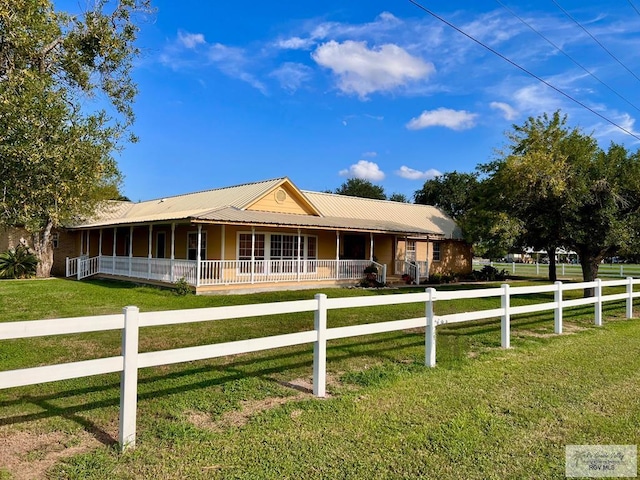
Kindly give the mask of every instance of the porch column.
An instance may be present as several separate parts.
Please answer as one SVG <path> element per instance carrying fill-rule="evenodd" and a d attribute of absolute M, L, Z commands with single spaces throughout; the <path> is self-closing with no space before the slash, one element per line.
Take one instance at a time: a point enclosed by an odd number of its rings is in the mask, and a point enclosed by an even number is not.
<path fill-rule="evenodd" d="M 174 271 L 175 249 L 175 229 L 176 225 L 174 221 L 171 225 L 171 241 L 170 264 L 170 280 L 173 284 L 175 276 Z"/>
<path fill-rule="evenodd" d="M 374 251 L 374 243 L 373 232 L 370 232 L 370 261 L 373 262 L 373 258 L 374 254 L 373 249 Z"/>
<path fill-rule="evenodd" d="M 335 274 L 335 278 L 339 280 L 339 262 L 340 242 L 340 233 L 337 229 L 336 232 L 336 254 L 335 259 L 336 257 Z"/>
<path fill-rule="evenodd" d="M 99 243 L 98 256 L 101 256 L 102 254 L 103 236 L 103 230 L 101 227 L 99 230 Z"/>
<path fill-rule="evenodd" d="M 153 225 L 151 224 L 149 225 L 148 234 L 148 264 L 147 275 L 147 279 L 151 279 L 151 272 L 152 250 L 152 239 Z"/>
<path fill-rule="evenodd" d="M 221 260 L 225 260 L 225 252 L 226 244 L 225 246 L 226 229 L 224 223 L 221 227 L 221 247 L 220 258 Z"/>
<path fill-rule="evenodd" d="M 129 276 L 131 276 L 132 272 L 132 267 L 133 247 L 133 233 L 134 227 L 130 225 L 129 234 L 129 250 L 128 254 L 129 258 L 129 263 L 128 268 Z"/>
<path fill-rule="evenodd" d="M 250 283 L 252 284 L 254 283 L 255 263 L 255 227 L 252 227 L 251 252 L 251 272 Z"/>
<path fill-rule="evenodd" d="M 117 231 L 117 227 L 113 227 L 113 238 L 112 251 L 112 255 L 111 274 L 115 274 L 116 268 L 116 245 Z"/>
<path fill-rule="evenodd" d="M 82 256 L 84 252 L 84 231 L 81 231 L 80 234 L 80 252 L 79 256 Z"/>
<path fill-rule="evenodd" d="M 202 225 L 198 223 L 197 236 L 197 248 L 196 263 L 197 261 L 196 270 L 196 287 L 200 286 L 201 264 L 201 255 L 202 235 L 201 237 L 202 229 Z"/>
<path fill-rule="evenodd" d="M 90 254 L 90 230 L 87 230 L 86 255 L 88 258 Z"/>
<path fill-rule="evenodd" d="M 299 228 L 297 232 L 298 234 L 298 257 L 297 262 L 298 260 L 297 275 L 297 279 L 298 283 L 300 280 L 301 260 L 301 232 Z"/>
<path fill-rule="evenodd" d="M 408 241 L 408 237 L 409 236 L 405 235 L 404 240 L 405 241 L 404 248 L 404 260 L 406 263 L 407 259 L 407 253 Z"/>

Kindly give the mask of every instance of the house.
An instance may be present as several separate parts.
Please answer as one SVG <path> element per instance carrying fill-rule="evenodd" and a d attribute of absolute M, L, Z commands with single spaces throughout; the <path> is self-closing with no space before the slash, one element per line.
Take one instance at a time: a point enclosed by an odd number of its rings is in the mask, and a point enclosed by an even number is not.
<path fill-rule="evenodd" d="M 379 280 L 384 281 L 395 275 L 407 274 L 419 281 L 430 274 L 451 272 L 468 273 L 472 267 L 471 247 L 462 240 L 461 231 L 450 217 L 436 207 L 352 197 L 300 190 L 287 177 L 140 202 L 109 202 L 93 218 L 71 226 L 59 233 L 54 258 L 54 273 L 83 278 L 94 275 L 131 278 L 141 281 L 171 283 L 183 278 L 199 293 L 214 292 L 260 287 L 283 288 L 287 283 L 299 287 L 351 283 L 362 278 L 364 268 L 373 264 L 377 267 Z"/>

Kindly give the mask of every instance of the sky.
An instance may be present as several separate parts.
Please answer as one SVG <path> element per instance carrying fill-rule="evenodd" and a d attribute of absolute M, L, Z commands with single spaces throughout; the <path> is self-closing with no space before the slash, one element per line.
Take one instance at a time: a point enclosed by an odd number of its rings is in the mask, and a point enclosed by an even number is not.
<path fill-rule="evenodd" d="M 635 152 L 639 147 L 640 128 L 635 124 L 640 112 L 640 0 L 436 1 L 418 3 L 494 51 L 492 52 L 407 0 L 294 1 L 258 2 L 156 0 L 154 14 L 137 18 L 140 54 L 132 74 L 140 90 L 134 108 L 137 119 L 132 131 L 141 139 L 116 156 L 124 178 L 123 191 L 133 202 L 286 176 L 300 188 L 319 191 L 334 190 L 349 178 L 363 178 L 383 187 L 387 194 L 402 193 L 410 199 L 425 181 L 449 171 L 473 172 L 477 165 L 493 160 L 506 142 L 505 133 L 528 118 L 559 110 L 568 116 L 568 124 L 593 135 L 604 149 L 613 141 Z M 82 6 L 76 0 L 56 1 L 57 8 L 75 13 Z M 547 82 L 549 87 L 517 66 Z"/>

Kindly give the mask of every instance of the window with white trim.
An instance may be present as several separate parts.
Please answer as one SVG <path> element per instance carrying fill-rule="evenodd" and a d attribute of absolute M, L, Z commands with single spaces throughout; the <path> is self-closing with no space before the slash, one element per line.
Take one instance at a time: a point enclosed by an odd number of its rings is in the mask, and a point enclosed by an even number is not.
<path fill-rule="evenodd" d="M 317 250 L 317 236 L 305 235 L 290 234 L 268 233 L 256 233 L 254 253 L 255 265 L 254 273 L 294 273 L 298 271 L 298 259 L 301 259 L 301 272 L 311 272 L 316 270 Z M 238 253 L 237 257 L 241 262 L 239 268 L 240 273 L 247 274 L 251 272 L 251 261 L 252 233 L 238 233 Z"/>
<path fill-rule="evenodd" d="M 441 261 L 441 243 L 439 242 L 434 242 L 433 245 L 433 251 L 432 260 L 435 262 Z"/>
<path fill-rule="evenodd" d="M 197 252 L 198 232 L 189 232 L 187 242 L 187 260 L 197 260 Z M 205 261 L 206 257 L 206 251 L 207 239 L 206 232 L 201 232 L 201 240 L 200 259 Z"/>
<path fill-rule="evenodd" d="M 406 261 L 415 261 L 416 259 L 416 241 L 413 239 L 407 239 L 406 242 Z"/>

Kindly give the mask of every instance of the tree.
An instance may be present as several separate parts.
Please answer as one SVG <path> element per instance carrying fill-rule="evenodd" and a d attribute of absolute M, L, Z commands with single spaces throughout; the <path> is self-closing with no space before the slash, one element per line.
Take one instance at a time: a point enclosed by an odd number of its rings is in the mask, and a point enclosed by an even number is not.
<path fill-rule="evenodd" d="M 460 173 L 454 171 L 449 172 L 430 180 L 426 181 L 422 189 L 416 191 L 414 195 L 415 203 L 435 206 L 440 208 L 453 218 L 458 219 L 468 211 L 472 204 L 473 193 L 478 184 L 478 173 Z"/>
<path fill-rule="evenodd" d="M 132 104 L 137 89 L 130 76 L 132 61 L 139 52 L 133 44 L 138 30 L 131 18 L 137 12 L 150 12 L 148 0 L 122 0 L 113 6 L 106 0 L 98 0 L 81 17 L 55 11 L 51 0 L 11 0 L 0 5 L 0 178 L 2 183 L 0 195 L 0 226 L 24 226 L 31 234 L 34 253 L 39 258 L 38 276 L 49 276 L 53 255 L 51 240 L 51 230 L 77 218 L 90 215 L 103 199 L 116 198 L 121 178 L 113 155 L 125 140 L 136 140 L 131 134 L 127 136 L 134 119 Z M 111 104 L 111 116 L 104 107 L 86 111 L 87 99 L 99 93 Z"/>
<path fill-rule="evenodd" d="M 579 254 L 584 281 L 595 280 L 602 259 L 622 251 L 637 240 L 640 210 L 640 154 L 630 155 L 623 146 L 612 144 L 606 152 L 599 148 L 595 140 L 576 128 L 571 129 L 566 126 L 566 117 L 556 112 L 550 117 L 545 114 L 537 118 L 530 118 L 521 126 L 515 126 L 508 136 L 510 144 L 503 156 L 490 164 L 481 167 L 488 176 L 483 182 L 486 197 L 496 210 L 521 222 L 520 242 L 538 248 L 547 248 L 550 260 L 550 278 L 555 280 L 555 249 L 561 245 L 574 250 Z"/>
<path fill-rule="evenodd" d="M 350 178 L 335 190 L 335 194 L 382 200 L 386 200 L 386 196 L 383 188 L 370 182 L 371 181 L 355 178 Z"/>
<path fill-rule="evenodd" d="M 391 201 L 402 203 L 410 203 L 408 199 L 405 194 L 399 193 L 394 193 L 389 196 L 388 200 Z"/>

